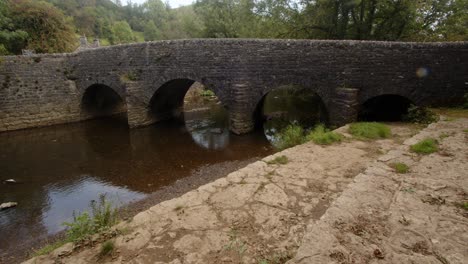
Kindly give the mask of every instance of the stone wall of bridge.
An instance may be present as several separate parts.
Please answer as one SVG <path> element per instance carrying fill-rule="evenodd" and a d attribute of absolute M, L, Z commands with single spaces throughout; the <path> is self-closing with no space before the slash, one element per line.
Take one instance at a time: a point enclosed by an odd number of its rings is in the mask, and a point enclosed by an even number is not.
<path fill-rule="evenodd" d="M 77 121 L 93 117 L 83 113 L 81 101 L 86 90 L 93 85 L 102 85 L 112 89 L 126 102 L 129 126 L 134 127 L 150 124 L 166 118 L 182 104 L 184 95 L 190 82 L 197 81 L 213 90 L 230 113 L 231 130 L 237 133 L 244 133 L 254 128 L 256 110 L 265 95 L 273 89 L 290 84 L 313 90 L 321 97 L 328 111 L 330 122 L 337 125 L 355 120 L 359 108 L 366 100 L 380 95 L 393 94 L 402 96 L 419 105 L 430 106 L 443 106 L 461 103 L 468 88 L 468 43 L 414 43 L 346 41 L 281 40 L 206 39 L 163 41 L 115 46 L 86 50 L 71 54 L 39 55 L 31 57 L 13 56 L 1 58 L 0 67 L 0 131 Z"/>

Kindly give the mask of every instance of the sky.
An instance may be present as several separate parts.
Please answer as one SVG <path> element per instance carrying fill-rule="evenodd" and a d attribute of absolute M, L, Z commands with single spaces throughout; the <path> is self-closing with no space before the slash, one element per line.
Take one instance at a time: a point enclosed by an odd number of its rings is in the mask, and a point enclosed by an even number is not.
<path fill-rule="evenodd" d="M 177 7 L 181 6 L 188 5 L 195 1 L 196 0 L 167 0 L 169 2 L 170 6 L 174 8 Z M 148 0 L 132 0 L 132 3 L 136 3 L 141 4 Z M 125 0 L 122 0 L 123 5 L 124 4 L 128 1 Z M 166 0 L 161 0 L 164 2 L 166 2 Z"/>

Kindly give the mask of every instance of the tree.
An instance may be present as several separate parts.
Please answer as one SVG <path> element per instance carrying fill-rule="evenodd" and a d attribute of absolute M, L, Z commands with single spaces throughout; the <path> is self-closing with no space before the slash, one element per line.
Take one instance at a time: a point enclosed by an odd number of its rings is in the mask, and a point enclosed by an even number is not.
<path fill-rule="evenodd" d="M 144 37 L 145 41 L 153 41 L 159 39 L 160 39 L 161 35 L 160 31 L 158 29 L 155 24 L 152 20 L 151 20 L 147 22 L 144 28 Z"/>
<path fill-rule="evenodd" d="M 50 4 L 43 1 L 19 0 L 9 0 L 8 3 L 10 11 L 12 27 L 17 32 L 27 32 L 27 37 L 22 48 L 33 49 L 40 53 L 67 52 L 73 51 L 77 44 L 77 42 L 71 22 L 61 11 Z M 13 52 L 19 53 L 18 46 Z"/>
<path fill-rule="evenodd" d="M 112 44 L 120 44 L 134 42 L 135 38 L 131 29 L 130 25 L 125 21 L 119 21 L 114 23 L 112 27 L 112 31 L 114 36 L 114 39 Z"/>
<path fill-rule="evenodd" d="M 16 29 L 14 24 L 11 18 L 11 12 L 9 7 L 6 2 L 0 2 L 0 55 L 16 54 L 21 52 L 21 49 L 25 47 L 28 36 L 27 32 L 20 29 Z"/>

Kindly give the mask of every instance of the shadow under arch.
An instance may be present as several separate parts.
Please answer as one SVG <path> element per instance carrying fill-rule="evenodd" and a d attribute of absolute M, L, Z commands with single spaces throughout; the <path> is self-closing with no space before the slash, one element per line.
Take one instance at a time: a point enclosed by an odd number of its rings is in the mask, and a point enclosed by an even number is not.
<path fill-rule="evenodd" d="M 216 94 L 217 90 L 202 83 L 188 78 L 178 78 L 166 82 L 155 91 L 150 101 L 149 110 L 153 120 L 157 121 L 173 119 L 176 122 L 182 121 L 185 125 L 185 129 L 189 132 L 193 140 L 198 146 L 208 149 L 222 149 L 228 145 L 230 135 L 229 128 L 228 113 L 226 108 L 223 104 L 220 97 Z M 199 102 L 192 104 L 195 99 L 193 95 L 207 89 L 214 93 L 213 100 L 201 100 L 206 103 Z M 198 89 L 198 91 L 190 94 L 192 96 L 186 96 L 191 88 Z"/>
<path fill-rule="evenodd" d="M 260 100 L 257 102 L 254 113 L 254 119 L 256 128 L 261 128 L 266 121 L 278 118 L 288 119 L 286 120 L 290 122 L 295 121 L 297 117 L 302 117 L 306 123 L 318 123 L 329 124 L 329 116 L 327 108 L 322 96 L 315 90 L 306 88 L 300 85 L 282 85 L 274 88 L 263 94 Z"/>
<path fill-rule="evenodd" d="M 110 87 L 106 85 L 102 84 L 93 84 L 86 89 L 82 97 L 81 102 L 81 112 L 85 119 L 90 119 L 105 116 L 109 116 L 126 112 L 127 108 L 126 104 L 123 98 L 114 90 Z"/>
<path fill-rule="evenodd" d="M 362 121 L 378 121 L 391 122 L 402 121 L 404 117 L 408 112 L 409 107 L 415 103 L 408 98 L 404 96 L 395 94 L 384 94 L 369 98 L 362 103 L 359 108 L 358 119 Z"/>

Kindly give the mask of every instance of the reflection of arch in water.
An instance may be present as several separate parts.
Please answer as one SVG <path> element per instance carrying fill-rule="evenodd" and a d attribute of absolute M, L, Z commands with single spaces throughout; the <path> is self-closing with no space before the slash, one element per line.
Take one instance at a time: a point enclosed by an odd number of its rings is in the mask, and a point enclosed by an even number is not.
<path fill-rule="evenodd" d="M 86 118 L 93 118 L 103 116 L 107 116 L 116 114 L 126 112 L 126 104 L 121 96 L 114 90 L 110 87 L 103 84 L 93 84 L 87 88 L 82 97 L 81 105 L 81 109 L 82 115 L 86 116 Z"/>
<path fill-rule="evenodd" d="M 408 112 L 409 107 L 414 103 L 406 97 L 400 95 L 390 94 L 386 94 L 373 97 L 367 100 L 360 106 L 359 115 L 359 119 L 365 121 L 401 121 Z"/>
<path fill-rule="evenodd" d="M 191 79 L 174 79 L 162 85 L 154 94 L 150 101 L 150 114 L 154 120 L 169 119 L 175 117 L 182 117 L 185 122 L 185 126 L 187 130 L 191 135 L 196 144 L 204 148 L 213 149 L 220 149 L 225 147 L 229 143 L 228 114 L 226 110 L 222 105 L 217 96 L 215 100 L 206 100 L 202 98 L 203 103 L 197 102 L 195 108 L 185 111 L 183 107 L 185 100 L 197 100 L 196 96 L 192 92 L 190 98 L 185 98 L 191 88 L 199 89 L 203 90 L 204 88 L 202 84 Z M 213 89 L 209 90 L 216 93 Z"/>
<path fill-rule="evenodd" d="M 261 99 L 257 104 L 255 114 L 256 125 L 261 126 L 267 120 L 279 118 L 286 119 L 291 122 L 301 117 L 307 123 L 328 123 L 328 111 L 321 97 L 318 92 L 312 89 L 307 89 L 298 85 L 281 85 L 265 93 Z"/>

